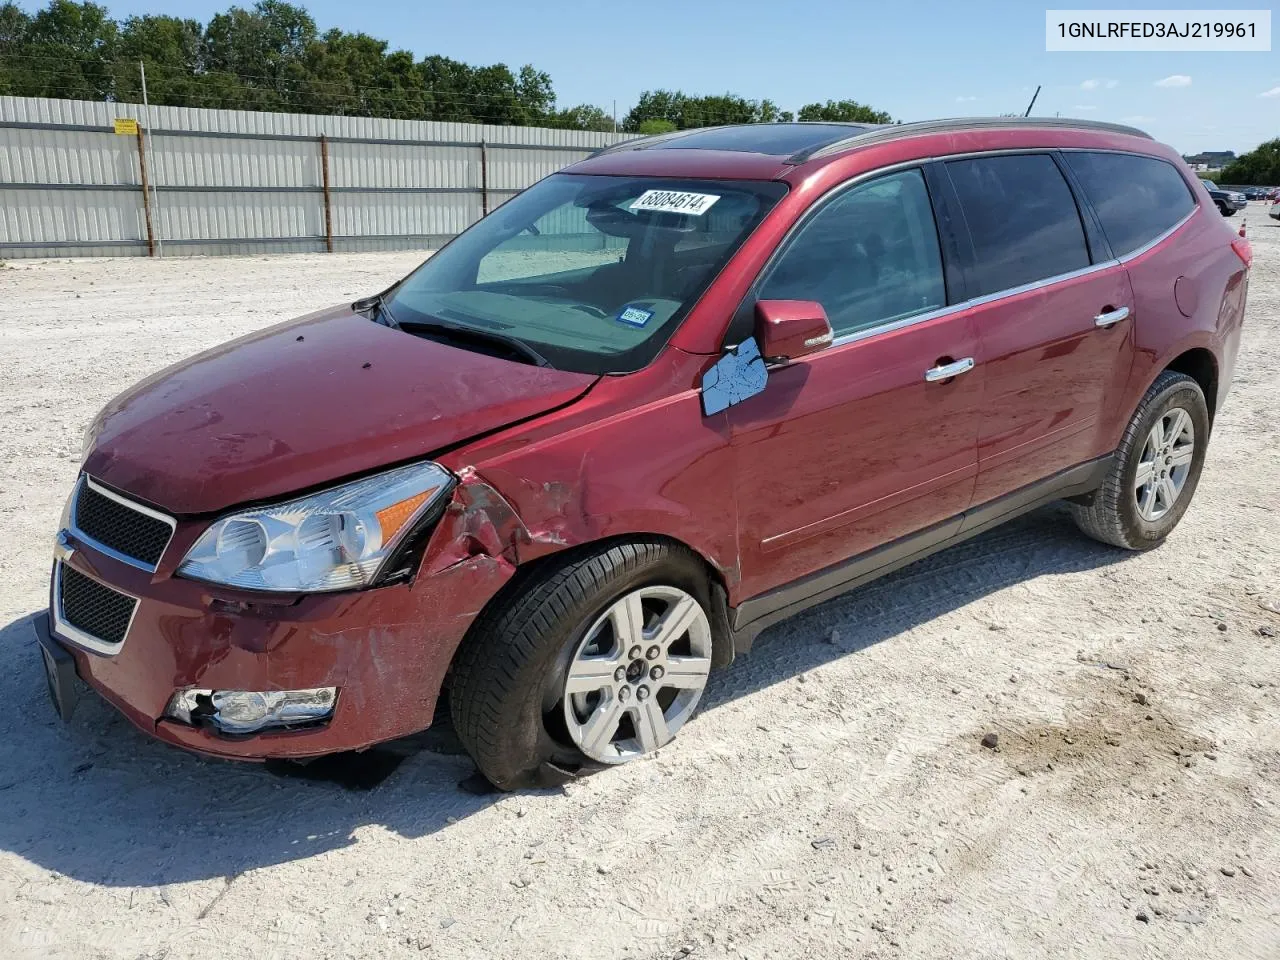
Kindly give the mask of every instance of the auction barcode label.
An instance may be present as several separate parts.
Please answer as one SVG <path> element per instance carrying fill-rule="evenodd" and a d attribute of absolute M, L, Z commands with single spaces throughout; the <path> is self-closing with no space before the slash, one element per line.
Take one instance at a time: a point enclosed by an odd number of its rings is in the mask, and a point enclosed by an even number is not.
<path fill-rule="evenodd" d="M 1237 51 L 1271 51 L 1271 10 L 1046 10 L 1046 51 Z"/>

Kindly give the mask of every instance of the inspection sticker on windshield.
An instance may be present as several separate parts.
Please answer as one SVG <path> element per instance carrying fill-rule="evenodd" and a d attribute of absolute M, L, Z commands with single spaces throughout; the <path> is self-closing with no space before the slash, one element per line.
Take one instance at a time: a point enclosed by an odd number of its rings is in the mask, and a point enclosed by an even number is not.
<path fill-rule="evenodd" d="M 619 321 L 633 326 L 642 327 L 653 317 L 654 312 L 633 306 L 627 306 L 615 317 Z"/>
<path fill-rule="evenodd" d="M 629 206 L 632 211 L 645 210 L 702 216 L 719 200 L 721 196 L 699 193 L 652 189 L 646 191 Z"/>

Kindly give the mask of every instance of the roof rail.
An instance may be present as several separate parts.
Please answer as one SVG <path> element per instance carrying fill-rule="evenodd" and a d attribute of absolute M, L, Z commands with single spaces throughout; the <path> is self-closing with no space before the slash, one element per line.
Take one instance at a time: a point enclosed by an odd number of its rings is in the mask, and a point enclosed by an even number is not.
<path fill-rule="evenodd" d="M 978 117 L 920 121 L 880 126 L 822 146 L 801 151 L 789 157 L 785 162 L 795 164 L 837 153 L 847 148 L 889 141 L 903 137 L 930 133 L 974 129 L 1082 129 L 1124 134 L 1154 140 L 1148 133 L 1133 127 L 1109 122 L 1058 118 Z"/>

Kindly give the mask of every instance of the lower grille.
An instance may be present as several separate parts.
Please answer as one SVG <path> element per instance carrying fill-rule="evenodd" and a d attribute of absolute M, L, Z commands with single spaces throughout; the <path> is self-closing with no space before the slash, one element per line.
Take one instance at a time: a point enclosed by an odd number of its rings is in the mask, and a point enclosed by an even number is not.
<path fill-rule="evenodd" d="M 115 646 L 123 643 L 138 601 L 133 597 L 117 592 L 61 563 L 58 570 L 58 620 L 101 644 Z"/>

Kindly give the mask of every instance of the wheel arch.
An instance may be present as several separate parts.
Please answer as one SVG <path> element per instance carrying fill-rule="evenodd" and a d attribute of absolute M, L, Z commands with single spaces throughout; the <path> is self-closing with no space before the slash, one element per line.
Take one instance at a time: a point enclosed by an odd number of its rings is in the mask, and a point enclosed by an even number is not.
<path fill-rule="evenodd" d="M 1163 366 L 1159 372 L 1169 371 L 1181 373 L 1190 377 L 1197 382 L 1203 391 L 1208 409 L 1210 425 L 1212 426 L 1218 405 L 1219 369 L 1217 358 L 1207 347 L 1200 346 L 1184 350 Z"/>
<path fill-rule="evenodd" d="M 512 597 L 564 566 L 590 556 L 606 552 L 616 546 L 626 543 L 663 543 L 680 549 L 697 559 L 706 574 L 713 608 L 707 612 L 712 628 L 712 667 L 717 668 L 727 666 L 734 659 L 736 651 L 733 631 L 730 626 L 727 585 L 725 575 L 704 553 L 688 542 L 666 533 L 637 531 L 610 535 L 569 545 L 550 552 L 545 552 L 518 563 L 513 574 L 489 599 L 468 629 L 467 635 L 483 627 L 485 610 L 508 601 Z M 459 651 L 467 643 L 465 638 L 451 658 L 450 671 Z"/>

